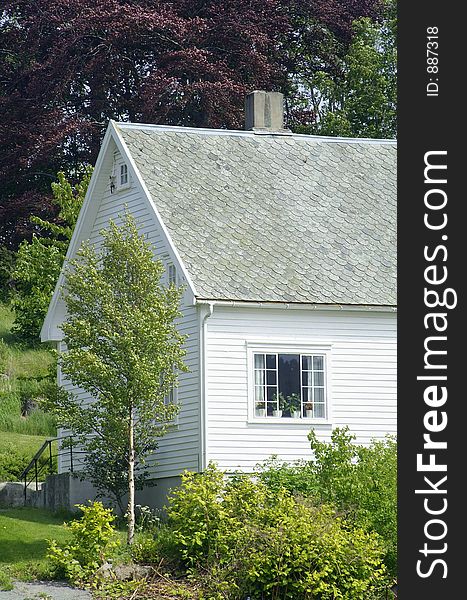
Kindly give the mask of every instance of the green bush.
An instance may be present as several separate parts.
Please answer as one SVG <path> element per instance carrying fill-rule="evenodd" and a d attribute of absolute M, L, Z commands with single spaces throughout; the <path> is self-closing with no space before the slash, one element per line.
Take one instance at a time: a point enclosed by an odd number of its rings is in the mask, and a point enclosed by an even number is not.
<path fill-rule="evenodd" d="M 0 302 L 8 302 L 11 296 L 11 287 L 10 285 L 15 262 L 15 254 L 3 245 L 0 245 Z"/>
<path fill-rule="evenodd" d="M 13 446 L 9 445 L 0 450 L 0 481 L 20 481 L 20 476 L 22 472 L 28 465 L 31 459 L 31 457 L 16 450 Z"/>
<path fill-rule="evenodd" d="M 135 538 L 135 542 L 131 547 L 131 557 L 136 563 L 149 564 L 156 562 L 163 558 L 166 565 L 171 565 L 176 568 L 180 565 L 180 554 L 178 548 L 178 543 L 175 538 L 174 532 L 172 528 L 164 523 L 158 530 L 152 533 L 138 533 Z"/>
<path fill-rule="evenodd" d="M 267 593 L 271 598 L 319 598 L 323 600 L 368 598 L 378 582 L 382 582 L 385 571 L 381 561 L 382 552 L 377 535 L 366 533 L 362 529 L 347 528 L 329 507 L 309 508 L 293 501 L 290 496 L 285 497 L 280 494 L 277 505 L 271 510 L 273 519 L 256 530 L 257 543 L 253 546 L 248 577 L 259 591 Z"/>
<path fill-rule="evenodd" d="M 204 474 L 184 473 L 181 486 L 171 494 L 167 510 L 171 544 L 176 548 L 189 571 L 202 582 L 208 598 L 240 599 L 248 595 L 252 599 L 288 599 L 345 600 L 368 599 L 385 580 L 385 569 L 381 562 L 382 550 L 378 535 L 348 525 L 328 506 L 316 507 L 300 501 L 285 489 L 273 490 L 264 483 L 243 475 L 226 481 L 220 471 L 211 465 Z"/>
<path fill-rule="evenodd" d="M 308 436 L 315 460 L 288 465 L 275 460 L 270 460 L 259 466 L 257 473 L 260 480 L 274 490 L 284 487 L 292 493 L 298 493 L 314 499 L 315 503 L 323 503 L 332 504 L 345 517 L 346 521 L 369 532 L 374 531 L 381 536 L 385 549 L 385 563 L 391 575 L 396 576 L 397 558 L 397 449 L 395 439 L 388 437 L 384 441 L 374 442 L 368 447 L 355 444 L 355 437 L 349 433 L 348 428 L 338 428 L 333 431 L 330 443 L 319 441 L 313 430 Z"/>
<path fill-rule="evenodd" d="M 282 487 L 294 493 L 307 497 L 319 495 L 318 484 L 314 471 L 314 467 L 312 463 L 304 460 L 300 460 L 291 464 L 280 461 L 277 457 L 277 455 L 273 455 L 271 458 L 258 465 L 256 472 L 257 476 L 271 489 L 278 492 Z"/>
<path fill-rule="evenodd" d="M 385 542 L 386 554 L 385 563 L 395 577 L 397 565 L 397 448 L 395 439 L 388 437 L 383 441 L 375 442 L 368 447 L 354 444 L 355 438 L 347 428 L 337 429 L 332 434 L 331 443 L 320 442 L 313 431 L 308 435 L 315 458 L 314 465 L 321 502 L 331 502 L 341 511 L 345 511 L 349 520 L 369 531 L 373 530 L 380 534 Z"/>
<path fill-rule="evenodd" d="M 55 567 L 58 575 L 63 575 L 73 583 L 77 585 L 91 584 L 95 581 L 97 572 L 115 548 L 119 545 L 114 526 L 115 517 L 110 509 L 106 509 L 101 502 L 90 502 L 89 506 L 83 505 L 76 505 L 83 513 L 82 518 L 63 525 L 70 530 L 72 538 L 70 542 L 64 545 L 60 545 L 54 540 L 49 541 L 47 556 Z"/>
<path fill-rule="evenodd" d="M 171 494 L 167 511 L 174 534 L 175 542 L 179 547 L 182 558 L 189 567 L 198 564 L 206 557 L 209 561 L 213 558 L 220 559 L 217 549 L 220 529 L 224 521 L 225 514 L 221 500 L 221 495 L 223 491 L 223 474 L 210 465 L 204 475 L 187 472 L 182 475 L 182 485 Z"/>
<path fill-rule="evenodd" d="M 395 440 L 388 438 L 385 442 L 375 442 L 370 448 L 360 447 L 357 476 L 361 483 L 357 500 L 358 504 L 358 509 L 355 521 L 366 529 L 377 531 L 384 541 L 386 552 L 385 562 L 392 575 L 396 578 L 397 572 L 397 449 Z"/>

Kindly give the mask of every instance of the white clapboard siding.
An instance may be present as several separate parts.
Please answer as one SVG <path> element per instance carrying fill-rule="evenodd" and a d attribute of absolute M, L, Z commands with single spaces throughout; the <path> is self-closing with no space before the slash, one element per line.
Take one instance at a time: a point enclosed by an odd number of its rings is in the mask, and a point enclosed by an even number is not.
<path fill-rule="evenodd" d="M 199 376 L 199 338 L 198 331 L 199 323 L 197 309 L 186 301 L 185 297 L 182 308 L 183 317 L 178 320 L 178 331 L 188 336 L 185 346 L 187 353 L 185 361 L 191 371 L 181 374 L 177 394 L 177 399 L 181 406 L 175 429 L 159 440 L 158 452 L 148 459 L 152 475 L 157 478 L 179 475 L 184 469 L 198 470 L 199 464 Z M 107 168 L 101 170 L 102 185 L 95 185 L 99 192 L 93 199 L 93 203 L 96 208 L 95 215 L 88 231 L 88 239 L 98 248 L 102 239 L 100 232 L 108 227 L 110 219 L 119 224 L 125 208 L 137 219 L 138 229 L 155 246 L 155 256 L 166 262 L 170 255 L 161 234 L 161 228 L 153 211 L 132 180 L 129 187 L 111 194 L 108 184 L 112 162 L 106 161 Z M 59 472 L 69 471 L 70 466 L 69 455 L 64 453 L 59 462 Z M 63 386 L 75 393 L 80 400 L 90 400 L 83 391 L 72 388 L 63 380 Z M 56 312 L 57 318 L 63 321 L 65 313 L 62 301 Z M 116 151 L 113 156 L 117 161 L 120 157 Z M 62 430 L 61 435 L 68 434 Z"/>
<path fill-rule="evenodd" d="M 311 452 L 307 436 L 312 426 L 320 439 L 329 441 L 332 428 L 348 425 L 357 438 L 358 443 L 367 444 L 386 435 L 396 433 L 396 314 L 388 312 L 290 309 L 275 309 L 264 307 L 229 307 L 217 305 L 207 322 L 206 357 L 207 379 L 206 458 L 215 462 L 223 469 L 230 471 L 238 469 L 251 471 L 257 463 L 275 454 L 287 461 L 311 458 Z M 248 344 L 256 346 L 264 343 L 297 346 L 311 345 L 330 347 L 328 388 L 330 416 L 329 422 L 315 425 L 298 420 L 292 423 L 271 420 L 266 423 L 248 421 Z"/>

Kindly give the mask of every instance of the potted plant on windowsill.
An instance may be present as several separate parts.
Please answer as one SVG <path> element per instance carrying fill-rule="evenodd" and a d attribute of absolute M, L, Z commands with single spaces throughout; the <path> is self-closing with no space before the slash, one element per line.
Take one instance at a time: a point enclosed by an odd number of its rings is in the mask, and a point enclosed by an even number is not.
<path fill-rule="evenodd" d="M 282 417 L 283 413 L 283 411 L 287 408 L 286 401 L 283 394 L 279 393 L 280 394 L 274 394 L 273 397 L 273 401 L 277 402 L 278 400 L 278 409 L 273 410 L 273 416 L 276 417 Z"/>
<path fill-rule="evenodd" d="M 300 411 L 301 400 L 299 395 L 295 393 L 287 396 L 287 405 L 290 412 L 290 416 L 293 418 L 301 418 L 301 409 Z"/>
<path fill-rule="evenodd" d="M 308 403 L 304 403 L 303 407 L 305 416 L 307 418 L 312 418 L 313 416 L 313 406 L 311 402 L 306 402 Z"/>
<path fill-rule="evenodd" d="M 255 415 L 258 417 L 264 417 L 266 416 L 266 412 L 265 403 L 263 402 L 257 402 L 255 405 Z"/>

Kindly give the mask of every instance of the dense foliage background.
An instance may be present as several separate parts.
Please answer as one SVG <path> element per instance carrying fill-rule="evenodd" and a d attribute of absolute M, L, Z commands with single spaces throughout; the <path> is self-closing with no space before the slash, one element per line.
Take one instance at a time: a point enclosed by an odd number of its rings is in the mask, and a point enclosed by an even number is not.
<path fill-rule="evenodd" d="M 93 164 L 109 119 L 192 126 L 242 128 L 243 120 L 243 98 L 252 89 L 280 90 L 285 94 L 288 125 L 294 130 L 335 135 L 386 137 L 395 135 L 395 0 L 156 0 L 75 0 L 4 0 L 0 18 L 0 245 L 15 251 L 23 239 L 29 239 L 41 226 L 30 221 L 31 213 L 45 219 L 60 219 L 49 187 L 61 170 L 73 185 L 79 179 L 83 164 Z M 8 256 L 2 253 L 0 273 L 2 280 Z"/>

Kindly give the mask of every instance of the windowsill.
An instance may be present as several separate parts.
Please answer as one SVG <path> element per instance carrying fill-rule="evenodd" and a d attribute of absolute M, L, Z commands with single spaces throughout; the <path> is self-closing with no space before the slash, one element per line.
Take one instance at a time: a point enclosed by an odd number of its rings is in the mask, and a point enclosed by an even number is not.
<path fill-rule="evenodd" d="M 249 418 L 247 422 L 249 424 L 284 424 L 291 425 L 324 425 L 331 426 L 332 424 L 329 419 L 306 418 L 280 417 L 258 417 L 254 416 Z"/>
<path fill-rule="evenodd" d="M 114 190 L 114 194 L 115 193 L 123 192 L 127 190 L 131 187 L 130 183 L 128 183 L 121 185 L 117 185 Z"/>

